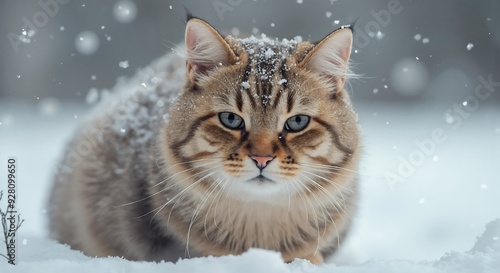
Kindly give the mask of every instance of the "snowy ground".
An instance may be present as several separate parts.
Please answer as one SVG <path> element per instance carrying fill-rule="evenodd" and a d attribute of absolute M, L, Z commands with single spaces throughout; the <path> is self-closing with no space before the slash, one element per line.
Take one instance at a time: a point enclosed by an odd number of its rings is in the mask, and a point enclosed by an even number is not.
<path fill-rule="evenodd" d="M 443 119 L 443 114 L 457 102 L 443 101 L 432 104 L 410 104 L 370 102 L 359 102 L 355 104 L 364 133 L 365 149 L 362 172 L 362 202 L 353 233 L 342 252 L 329 264 L 316 268 L 303 261 L 285 265 L 277 254 L 254 249 L 240 257 L 206 258 L 180 261 L 176 264 L 166 263 L 159 264 L 130 262 L 116 258 L 99 259 L 89 258 L 47 239 L 45 205 L 51 176 L 63 145 L 89 107 L 67 102 L 49 103 L 2 100 L 0 104 L 0 158 L 2 162 L 12 155 L 18 158 L 19 210 L 26 221 L 19 234 L 18 254 L 21 261 L 18 268 L 8 267 L 0 260 L 1 272 L 28 272 L 51 268 L 56 272 L 96 272 L 133 271 L 142 270 L 172 272 L 328 272 L 335 270 L 339 272 L 495 272 L 493 268 L 500 269 L 499 222 L 484 237 L 485 244 L 497 250 L 470 250 L 485 230 L 486 224 L 500 217 L 500 177 L 497 173 L 500 155 L 500 110 L 497 105 L 485 102 L 455 129 Z M 401 173 L 397 171 L 402 158 L 408 159 L 420 150 L 414 140 L 429 140 L 436 129 L 442 130 L 447 140 L 438 143 L 422 164 L 414 165 L 413 172 Z M 385 177 L 387 172 L 406 176 L 403 183 L 389 184 Z M 0 177 L 5 177 L 7 166 L 0 163 Z M 1 179 L 0 190 L 6 188 Z"/>
<path fill-rule="evenodd" d="M 140 270 L 148 272 L 216 272 L 220 273 L 227 272 L 248 272 L 271 273 L 278 272 L 283 273 L 287 272 L 291 273 L 362 272 L 381 272 L 385 273 L 394 272 L 452 272 L 456 273 L 465 272 L 496 272 L 500 266 L 500 226 L 500 219 L 487 225 L 487 229 L 471 250 L 464 253 L 454 252 L 447 253 L 437 260 L 425 262 L 419 262 L 400 260 L 393 260 L 387 261 L 375 260 L 359 265 L 351 265 L 337 266 L 333 264 L 326 264 L 319 266 L 315 266 L 304 260 L 296 260 L 289 264 L 285 264 L 278 253 L 263 250 L 253 249 L 240 256 L 228 256 L 217 258 L 210 257 L 206 258 L 196 258 L 179 261 L 175 264 L 169 263 L 130 262 L 116 257 L 104 258 L 89 258 L 78 252 L 70 250 L 67 246 L 63 246 L 47 240 L 34 240 L 35 247 L 22 246 L 26 261 L 19 264 L 17 268 L 10 266 L 6 272 L 36 272 L 43 268 L 56 272 L 136 272 Z"/>

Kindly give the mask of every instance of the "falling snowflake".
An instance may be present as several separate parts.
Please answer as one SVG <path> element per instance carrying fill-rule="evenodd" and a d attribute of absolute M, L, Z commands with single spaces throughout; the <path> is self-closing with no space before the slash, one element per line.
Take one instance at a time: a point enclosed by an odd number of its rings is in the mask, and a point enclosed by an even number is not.
<path fill-rule="evenodd" d="M 75 46 L 78 52 L 84 55 L 90 55 L 97 51 L 97 50 L 99 46 L 99 39 L 97 35 L 93 32 L 91 31 L 84 31 L 80 33 L 76 36 L 75 42 Z"/>
<path fill-rule="evenodd" d="M 124 60 L 126 61 L 121 61 L 119 62 L 119 66 L 120 68 L 124 68 L 125 69 L 129 67 L 129 63 L 128 60 Z"/>

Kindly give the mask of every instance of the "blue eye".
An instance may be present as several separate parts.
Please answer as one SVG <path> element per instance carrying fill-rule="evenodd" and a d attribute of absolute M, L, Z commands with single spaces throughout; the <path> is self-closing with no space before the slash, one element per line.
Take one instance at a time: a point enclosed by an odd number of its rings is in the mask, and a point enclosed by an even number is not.
<path fill-rule="evenodd" d="M 236 114 L 229 112 L 222 112 L 218 114 L 220 122 L 226 127 L 230 129 L 240 129 L 244 128 L 244 122 L 242 118 Z"/>
<path fill-rule="evenodd" d="M 310 117 L 306 115 L 297 115 L 288 119 L 285 124 L 285 130 L 292 132 L 297 132 L 302 130 L 306 128 L 308 125 L 310 121 Z"/>

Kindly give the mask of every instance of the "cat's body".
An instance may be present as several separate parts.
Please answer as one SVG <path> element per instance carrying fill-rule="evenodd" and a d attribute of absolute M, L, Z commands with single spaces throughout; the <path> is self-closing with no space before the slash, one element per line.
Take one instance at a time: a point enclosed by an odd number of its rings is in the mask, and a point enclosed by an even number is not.
<path fill-rule="evenodd" d="M 339 246 L 349 229 L 357 201 L 357 167 L 361 150 L 355 115 L 343 88 L 352 38 L 351 30 L 347 28 L 334 32 L 317 45 L 305 42 L 283 40 L 222 38 L 204 21 L 194 18 L 189 20 L 186 32 L 187 61 L 173 53 L 156 62 L 129 82 L 118 86 L 119 92 L 108 97 L 86 124 L 81 127 L 68 147 L 51 195 L 50 225 L 53 237 L 89 255 L 104 256 L 121 256 L 135 260 L 175 260 L 186 255 L 195 256 L 237 254 L 255 247 L 280 251 L 285 259 L 305 258 L 319 264 Z M 327 53 L 324 48 L 336 50 L 336 54 Z"/>

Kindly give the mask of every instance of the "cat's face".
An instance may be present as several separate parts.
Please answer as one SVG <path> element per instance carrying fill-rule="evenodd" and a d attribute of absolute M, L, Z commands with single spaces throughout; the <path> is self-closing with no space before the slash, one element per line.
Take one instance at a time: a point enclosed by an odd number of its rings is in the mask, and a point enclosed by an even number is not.
<path fill-rule="evenodd" d="M 350 41 L 342 41 L 343 36 L 351 37 L 349 28 L 341 31 L 350 33 L 338 38 L 334 45 L 348 43 L 348 48 L 338 48 L 334 56 L 322 47 L 333 46 L 322 41 L 317 46 L 307 42 L 246 39 L 238 40 L 229 37 L 223 40 L 203 28 L 205 23 L 201 21 L 187 30 L 186 39 L 188 50 L 188 79 L 186 87 L 171 110 L 170 120 L 165 132 L 168 144 L 165 148 L 168 165 L 174 166 L 172 171 L 180 173 L 175 180 L 180 180 L 184 186 L 199 186 L 206 191 L 221 189 L 239 198 L 268 198 L 324 188 L 341 187 L 341 179 L 354 174 L 349 171 L 359 144 L 356 117 L 351 108 L 347 94 L 343 89 L 345 74 L 338 75 L 346 64 L 350 51 Z M 323 73 L 328 61 L 338 62 L 330 65 L 332 75 Z M 210 54 L 205 59 L 195 54 Z M 325 39 L 334 39 L 334 33 Z M 212 42 L 207 36 L 214 35 Z"/>

